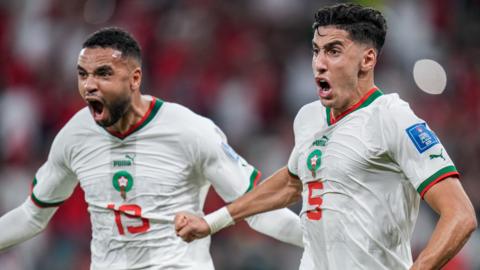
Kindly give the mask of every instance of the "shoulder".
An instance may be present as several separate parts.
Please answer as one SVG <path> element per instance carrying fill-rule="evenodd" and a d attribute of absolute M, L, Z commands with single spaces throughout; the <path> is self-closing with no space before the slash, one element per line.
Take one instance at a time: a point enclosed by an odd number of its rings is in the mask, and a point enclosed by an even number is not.
<path fill-rule="evenodd" d="M 415 132 L 419 127 L 424 128 L 429 130 L 425 121 L 417 116 L 406 101 L 400 98 L 398 94 L 388 94 L 390 95 L 385 95 L 378 99 L 378 104 L 372 112 L 372 116 L 369 122 L 369 127 L 373 130 L 378 130 L 378 133 L 382 135 L 386 143 L 392 145 L 397 145 L 399 141 Z"/>
<path fill-rule="evenodd" d="M 312 129 L 318 128 L 319 123 L 326 123 L 325 108 L 318 99 L 317 101 L 312 102 L 305 105 L 301 108 L 295 117 L 293 125 L 295 134 L 297 137 L 301 133 L 308 131 Z"/>
<path fill-rule="evenodd" d="M 184 129 L 191 130 L 207 126 L 212 124 L 211 120 L 194 112 L 190 109 L 182 105 L 176 103 L 168 102 L 164 102 L 164 112 L 162 121 L 166 121 L 179 127 Z"/>
<path fill-rule="evenodd" d="M 324 111 L 324 107 L 321 103 L 320 100 L 316 100 L 316 101 L 311 102 L 301 107 L 296 116 L 296 118 L 300 118 L 298 119 L 312 117 L 313 113 L 314 114 L 322 113 Z"/>
<path fill-rule="evenodd" d="M 177 132 L 180 137 L 187 140 L 195 140 L 200 137 L 201 138 L 209 137 L 212 132 L 217 132 L 216 130 L 220 131 L 213 121 L 206 117 L 200 115 L 194 112 L 190 109 L 182 105 L 176 103 L 170 102 L 164 102 L 163 106 L 164 106 L 162 115 L 159 120 L 159 124 L 163 123 L 167 125 L 173 132 Z"/>
<path fill-rule="evenodd" d="M 166 117 L 170 119 L 186 121 L 194 121 L 202 117 L 185 106 L 182 105 L 177 103 L 165 101 L 163 101 L 163 105 L 162 106 Z"/>
<path fill-rule="evenodd" d="M 57 138 L 61 137 L 59 138 L 74 140 L 78 137 L 88 136 L 92 134 L 95 130 L 99 128 L 92 118 L 90 113 L 88 107 L 85 107 L 77 112 L 69 121 L 65 124 L 57 135 Z"/>
<path fill-rule="evenodd" d="M 95 123 L 91 115 L 88 107 L 85 107 L 80 110 L 70 119 L 66 125 L 67 126 L 77 127 L 82 126 L 89 126 Z"/>
<path fill-rule="evenodd" d="M 402 99 L 400 97 L 397 93 L 392 93 L 394 94 L 386 94 L 379 97 L 377 102 L 377 106 L 373 106 L 378 110 L 382 110 L 383 112 L 384 113 L 395 114 L 401 111 L 411 111 L 411 109 L 408 103 Z"/>
<path fill-rule="evenodd" d="M 378 100 L 376 106 L 373 106 L 373 113 L 383 122 L 387 124 L 394 125 L 398 125 L 402 126 L 413 121 L 415 122 L 419 120 L 411 108 L 408 102 L 400 98 L 398 94 L 389 94 L 381 96 Z"/>
<path fill-rule="evenodd" d="M 87 107 L 77 112 L 61 129 L 56 135 L 52 143 L 50 150 L 50 155 L 53 157 L 63 158 L 70 157 L 73 152 L 79 146 L 85 145 L 84 141 L 90 139 L 94 136 L 91 135 L 97 134 L 100 127 L 98 127 L 91 116 L 89 111 Z"/>

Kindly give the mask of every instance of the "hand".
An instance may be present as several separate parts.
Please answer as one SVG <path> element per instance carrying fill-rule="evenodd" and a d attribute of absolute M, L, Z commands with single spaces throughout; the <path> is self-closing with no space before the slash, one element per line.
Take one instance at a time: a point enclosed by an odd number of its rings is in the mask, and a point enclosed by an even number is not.
<path fill-rule="evenodd" d="M 189 242 L 194 241 L 192 240 L 203 238 L 210 235 L 210 228 L 204 219 L 195 215 L 183 212 L 181 212 L 176 214 L 174 221 L 175 225 L 175 228 L 177 236 L 181 237 L 184 241 Z"/>

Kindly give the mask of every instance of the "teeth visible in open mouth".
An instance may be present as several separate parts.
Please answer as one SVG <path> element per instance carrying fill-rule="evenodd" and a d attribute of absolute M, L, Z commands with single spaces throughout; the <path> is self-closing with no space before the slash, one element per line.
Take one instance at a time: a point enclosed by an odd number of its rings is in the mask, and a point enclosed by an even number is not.
<path fill-rule="evenodd" d="M 330 88 L 330 86 L 328 82 L 327 81 L 322 79 L 322 80 L 319 81 L 319 85 L 322 91 L 328 91 Z"/>
<path fill-rule="evenodd" d="M 103 112 L 104 105 L 101 102 L 97 101 L 89 101 L 89 104 L 91 108 L 92 108 L 95 113 L 100 114 Z"/>

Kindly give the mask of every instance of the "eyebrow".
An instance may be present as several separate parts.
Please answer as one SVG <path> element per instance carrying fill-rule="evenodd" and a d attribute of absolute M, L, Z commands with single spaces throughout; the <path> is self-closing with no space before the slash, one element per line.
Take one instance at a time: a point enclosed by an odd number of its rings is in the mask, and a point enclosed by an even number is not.
<path fill-rule="evenodd" d="M 107 65 L 103 65 L 95 69 L 94 73 L 96 73 L 108 71 L 113 71 L 113 68 L 111 66 Z"/>
<path fill-rule="evenodd" d="M 338 45 L 343 47 L 344 45 L 344 43 L 342 41 L 338 40 L 334 40 L 334 41 L 324 44 L 323 47 L 325 49 L 330 49 L 335 46 Z M 312 39 L 312 47 L 316 48 L 320 48 L 319 47 Z"/>
<path fill-rule="evenodd" d="M 327 49 L 334 48 L 332 47 L 339 45 L 337 46 L 342 46 L 343 48 L 344 44 L 342 41 L 338 40 L 334 40 L 334 41 L 328 43 L 324 45 L 324 48 L 329 48 Z"/>
<path fill-rule="evenodd" d="M 93 73 L 94 73 L 96 74 L 100 72 L 113 71 L 113 68 L 111 66 L 107 65 L 103 65 L 101 66 L 96 68 Z M 87 72 L 82 66 L 78 65 L 77 66 L 77 70 L 80 71 Z"/>

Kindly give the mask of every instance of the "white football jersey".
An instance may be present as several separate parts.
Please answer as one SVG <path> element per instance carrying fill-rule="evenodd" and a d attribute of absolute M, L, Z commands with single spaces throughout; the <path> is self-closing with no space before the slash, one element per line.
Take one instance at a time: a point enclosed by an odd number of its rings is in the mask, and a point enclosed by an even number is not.
<path fill-rule="evenodd" d="M 222 131 L 211 121 L 192 112 L 183 106 L 152 98 L 150 109 L 142 120 L 125 134 L 112 134 L 95 123 L 88 109 L 84 108 L 73 117 L 55 138 L 47 162 L 37 171 L 31 198 L 40 207 L 56 206 L 69 197 L 78 182 L 84 191 L 92 226 L 91 250 L 92 254 L 91 269 L 200 269 L 205 270 L 214 269 L 209 252 L 209 238 L 186 243 L 176 236 L 173 222 L 176 212 L 185 211 L 201 215 L 210 182 L 223 199 L 230 202 L 252 188 L 260 176 L 259 172 L 231 149 Z"/>
<path fill-rule="evenodd" d="M 423 121 L 414 114 L 407 103 L 401 100 L 397 94 L 384 95 L 378 89 L 371 89 L 362 100 L 342 115 L 334 119 L 330 109 L 325 107 L 318 101 L 306 105 L 299 112 L 294 122 L 295 146 L 289 159 L 288 166 L 290 172 L 300 178 L 303 183 L 303 204 L 300 216 L 303 224 L 305 249 L 300 268 L 304 270 L 329 269 L 408 269 L 412 264 L 410 240 L 418 212 L 420 198 L 432 185 L 448 176 L 459 175 L 446 151 L 436 136 Z"/>

